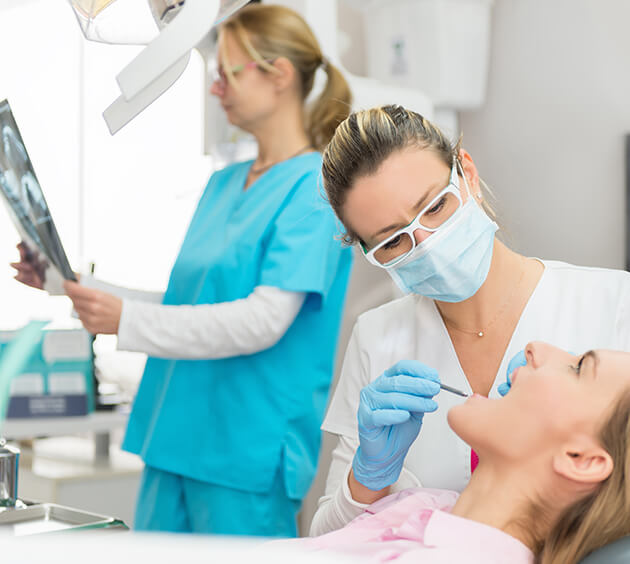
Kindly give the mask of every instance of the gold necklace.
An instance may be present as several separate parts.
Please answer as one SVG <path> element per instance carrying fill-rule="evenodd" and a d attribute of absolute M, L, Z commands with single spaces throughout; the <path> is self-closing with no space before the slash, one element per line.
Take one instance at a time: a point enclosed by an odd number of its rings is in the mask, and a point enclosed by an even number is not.
<path fill-rule="evenodd" d="M 516 294 L 524 277 L 525 271 L 525 267 L 523 267 L 518 281 L 515 285 L 511 293 L 494 316 L 486 326 L 485 329 L 479 330 L 470 330 L 461 328 L 455 325 L 442 314 L 441 314 L 445 324 L 451 328 L 460 332 L 477 335 L 480 338 L 484 337 L 488 330 L 505 310 Z"/>
<path fill-rule="evenodd" d="M 313 146 L 309 143 L 298 151 L 285 159 L 281 161 L 276 161 L 269 164 L 265 166 L 258 168 L 250 167 L 250 173 L 256 175 L 260 174 L 264 172 L 276 164 L 293 158 L 299 155 L 303 152 L 312 147 Z"/>

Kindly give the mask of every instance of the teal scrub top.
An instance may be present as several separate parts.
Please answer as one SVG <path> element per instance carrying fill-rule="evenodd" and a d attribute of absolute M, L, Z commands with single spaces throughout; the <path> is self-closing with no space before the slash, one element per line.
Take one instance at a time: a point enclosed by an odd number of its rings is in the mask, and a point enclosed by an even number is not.
<path fill-rule="evenodd" d="M 234 164 L 212 175 L 201 198 L 172 271 L 163 303 L 169 305 L 221 303 L 248 297 L 256 286 L 263 285 L 308 294 L 294 322 L 276 345 L 254 354 L 214 360 L 172 360 L 149 357 L 129 421 L 123 448 L 140 456 L 148 466 L 218 485 L 254 492 L 269 492 L 277 469 L 283 469 L 287 495 L 297 500 L 305 496 L 315 474 L 321 434 L 320 430 L 333 372 L 335 351 L 352 258 L 351 250 L 340 243 L 338 223 L 318 184 L 322 155 L 312 152 L 277 164 L 244 191 L 245 182 L 252 161 Z"/>

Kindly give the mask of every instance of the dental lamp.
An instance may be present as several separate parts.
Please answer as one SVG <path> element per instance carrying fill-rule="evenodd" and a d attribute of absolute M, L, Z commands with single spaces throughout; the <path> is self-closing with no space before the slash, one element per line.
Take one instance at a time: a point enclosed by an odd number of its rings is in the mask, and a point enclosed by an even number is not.
<path fill-rule="evenodd" d="M 128 123 L 174 84 L 186 68 L 190 57 L 190 51 L 205 38 L 210 30 L 247 4 L 249 0 L 68 0 L 86 39 L 111 44 L 148 44 L 116 77 L 121 95 L 102 113 L 112 136 Z"/>

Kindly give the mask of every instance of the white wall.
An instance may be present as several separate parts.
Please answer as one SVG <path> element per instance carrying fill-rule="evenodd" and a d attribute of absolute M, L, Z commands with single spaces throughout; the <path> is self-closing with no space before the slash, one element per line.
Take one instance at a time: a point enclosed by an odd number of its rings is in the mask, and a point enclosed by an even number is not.
<path fill-rule="evenodd" d="M 193 52 L 189 66 L 175 85 L 114 136 L 110 135 L 100 113 L 119 94 L 114 77 L 138 51 L 136 47 L 107 45 L 85 42 L 83 64 L 83 155 L 82 186 L 85 197 L 83 269 L 89 261 L 96 261 L 96 274 L 111 282 L 133 287 L 165 290 L 170 271 L 184 236 L 193 210 L 211 172 L 212 158 L 202 155 L 204 65 L 199 53 Z"/>
<path fill-rule="evenodd" d="M 480 110 L 460 114 L 465 145 L 474 157 L 481 174 L 494 190 L 508 235 L 516 249 L 529 255 L 589 265 L 625 268 L 625 200 L 623 150 L 623 136 L 630 131 L 630 35 L 627 27 L 630 20 L 630 2 L 624 0 L 497 0 L 493 14 L 489 79 L 486 103 Z"/>
<path fill-rule="evenodd" d="M 0 75 L 0 99 L 8 98 L 37 175 L 69 256 L 76 257 L 78 250 L 79 214 L 78 199 L 79 179 L 77 166 L 79 115 L 77 111 L 79 96 L 79 61 L 80 33 L 69 8 L 59 0 L 53 0 L 9 3 L 5 1 L 0 7 L 0 49 L 2 64 Z M 33 317 L 55 317 L 69 310 L 66 298 L 49 298 L 46 294 L 25 287 L 12 280 L 14 272 L 7 263 L 17 260 L 18 253 L 15 247 L 19 239 L 3 205 L 0 203 L 0 328 L 11 328 L 20 326 Z"/>
<path fill-rule="evenodd" d="M 200 56 L 194 52 L 188 68 L 178 83 L 114 137 L 110 136 L 101 115 L 102 111 L 119 94 L 114 77 L 140 48 L 136 46 L 109 46 L 84 41 L 67 0 L 37 0 L 9 3 L 4 0 L 0 5 L 0 50 L 3 54 L 0 81 L 0 100 L 7 96 L 74 270 L 85 271 L 89 262 L 95 262 L 98 275 L 111 282 L 149 289 L 163 288 L 198 197 L 212 169 L 212 160 L 202 154 L 204 66 Z M 4 209 L 0 205 L 0 328 L 19 326 L 32 317 L 55 318 L 69 315 L 70 307 L 67 298 L 53 298 L 14 282 L 8 263 L 18 257 L 14 246 L 19 239 Z"/>

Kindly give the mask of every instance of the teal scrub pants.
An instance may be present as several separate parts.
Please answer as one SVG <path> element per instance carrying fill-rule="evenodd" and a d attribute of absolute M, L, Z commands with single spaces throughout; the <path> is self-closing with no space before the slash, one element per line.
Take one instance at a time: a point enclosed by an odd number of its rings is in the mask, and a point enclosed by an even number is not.
<path fill-rule="evenodd" d="M 195 480 L 147 466 L 143 471 L 137 501 L 134 528 L 139 531 L 155 531 L 277 537 L 297 537 L 297 515 L 302 501 L 289 499 L 285 492 L 281 470 L 277 473 L 271 491 L 261 494 L 233 489 Z"/>

